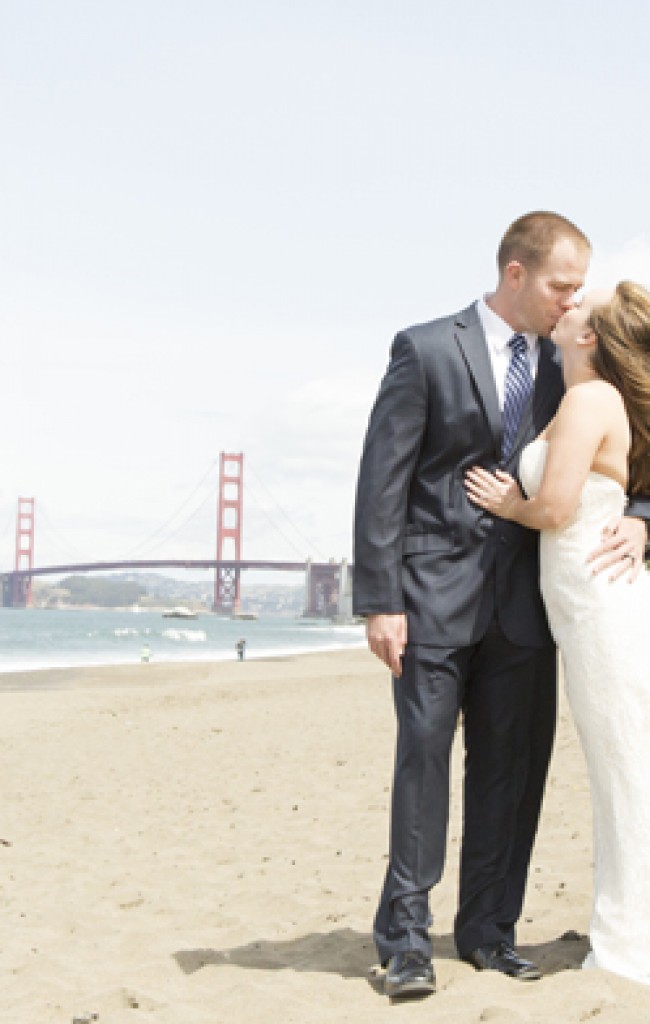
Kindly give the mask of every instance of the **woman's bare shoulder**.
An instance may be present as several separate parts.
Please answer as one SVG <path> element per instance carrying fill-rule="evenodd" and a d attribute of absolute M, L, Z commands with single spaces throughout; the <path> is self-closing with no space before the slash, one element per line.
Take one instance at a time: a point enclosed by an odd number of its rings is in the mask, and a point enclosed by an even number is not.
<path fill-rule="evenodd" d="M 595 379 L 573 385 L 567 390 L 562 400 L 560 408 L 568 411 L 583 412 L 609 409 L 613 411 L 624 407 L 623 399 L 619 390 L 613 385 L 601 379 Z"/>

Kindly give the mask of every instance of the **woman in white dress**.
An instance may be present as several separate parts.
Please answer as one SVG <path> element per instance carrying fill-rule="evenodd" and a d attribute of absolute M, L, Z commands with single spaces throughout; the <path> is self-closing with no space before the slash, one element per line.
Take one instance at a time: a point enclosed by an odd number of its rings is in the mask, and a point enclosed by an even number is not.
<path fill-rule="evenodd" d="M 521 455 L 520 476 L 526 495 L 509 475 L 475 467 L 467 473 L 466 486 L 471 499 L 487 511 L 541 531 L 540 548 L 541 587 L 550 623 L 564 663 L 565 684 L 588 766 L 593 806 L 595 874 L 590 953 L 583 966 L 603 968 L 650 985 L 650 653 L 650 574 L 633 561 L 628 572 L 595 575 L 586 560 L 609 520 L 623 512 L 627 494 L 650 494 L 650 292 L 630 282 L 621 282 L 614 291 L 591 293 L 561 318 L 552 336 L 561 351 L 567 392 L 552 423 Z"/>

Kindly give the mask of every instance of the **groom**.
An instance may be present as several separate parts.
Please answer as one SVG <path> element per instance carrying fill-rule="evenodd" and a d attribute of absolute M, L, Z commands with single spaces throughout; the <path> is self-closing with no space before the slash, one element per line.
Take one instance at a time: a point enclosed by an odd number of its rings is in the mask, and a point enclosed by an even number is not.
<path fill-rule="evenodd" d="M 563 392 L 561 372 L 549 334 L 583 283 L 590 257 L 590 242 L 574 224 L 555 213 L 537 212 L 520 217 L 507 231 L 498 250 L 499 279 L 495 292 L 459 313 L 398 333 L 370 420 L 359 473 L 355 518 L 354 611 L 366 617 L 369 647 L 392 671 L 398 734 L 392 800 L 390 859 L 373 931 L 380 958 L 387 967 L 384 989 L 393 998 L 435 991 L 428 893 L 442 876 L 449 806 L 449 753 L 460 710 L 463 715 L 465 752 L 464 823 L 458 910 L 454 930 L 459 955 L 479 969 L 494 969 L 521 980 L 539 978 L 538 967 L 515 952 L 514 942 L 553 740 L 556 706 L 555 653 L 538 587 L 538 536 L 519 525 L 493 518 L 468 502 L 463 483 L 464 472 L 473 464 L 515 472 L 521 449 L 552 419 Z M 646 527 L 631 517 L 619 523 L 605 551 L 604 563 L 620 566 L 642 556 Z"/>

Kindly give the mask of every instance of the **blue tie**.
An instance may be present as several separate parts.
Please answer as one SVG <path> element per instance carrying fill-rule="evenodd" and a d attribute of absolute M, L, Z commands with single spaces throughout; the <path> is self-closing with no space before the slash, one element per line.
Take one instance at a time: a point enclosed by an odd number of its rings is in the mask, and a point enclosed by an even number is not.
<path fill-rule="evenodd" d="M 520 334 L 516 334 L 510 339 L 509 346 L 513 352 L 506 374 L 504 392 L 503 425 L 502 460 L 506 462 L 513 450 L 516 436 L 519 428 L 523 412 L 530 398 L 533 388 L 533 381 L 528 358 L 528 345 L 525 337 Z"/>

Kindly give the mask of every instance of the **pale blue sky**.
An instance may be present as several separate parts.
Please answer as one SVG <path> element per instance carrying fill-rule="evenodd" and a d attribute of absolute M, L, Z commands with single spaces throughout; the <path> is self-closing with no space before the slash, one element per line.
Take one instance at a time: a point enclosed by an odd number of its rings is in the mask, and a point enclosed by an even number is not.
<path fill-rule="evenodd" d="M 155 539 L 157 556 L 213 556 L 215 463 L 221 449 L 246 452 L 245 555 L 250 557 L 349 556 L 353 489 L 363 430 L 393 334 L 403 325 L 457 309 L 493 285 L 495 244 L 511 219 L 531 208 L 554 208 L 576 220 L 595 242 L 597 269 L 634 274 L 650 283 L 648 102 L 650 9 L 642 0 L 550 2 L 533 6 L 510 0 L 269 2 L 186 0 L 4 0 L 0 5 L 0 351 L 3 473 L 0 479 L 0 568 L 13 560 L 13 520 L 18 493 L 37 498 L 37 561 L 121 557 L 160 528 L 195 490 L 194 497 Z M 166 542 L 165 537 L 196 509 L 192 522 Z"/>

